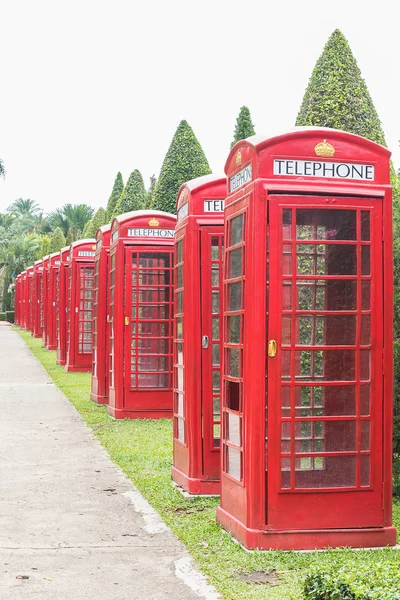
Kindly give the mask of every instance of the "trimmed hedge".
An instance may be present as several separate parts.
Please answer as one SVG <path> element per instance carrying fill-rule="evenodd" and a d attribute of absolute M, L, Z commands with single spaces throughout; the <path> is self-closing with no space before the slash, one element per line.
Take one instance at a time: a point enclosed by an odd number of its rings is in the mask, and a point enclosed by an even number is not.
<path fill-rule="evenodd" d="M 0 321 L 4 321 L 8 320 L 6 318 L 6 312 L 0 312 Z"/>
<path fill-rule="evenodd" d="M 14 323 L 14 311 L 6 311 L 6 320 L 11 323 Z"/>
<path fill-rule="evenodd" d="M 304 600 L 398 600 L 400 596 L 400 567 L 396 564 L 385 562 L 378 562 L 374 564 L 362 564 L 352 565 L 347 562 L 345 566 L 317 567 L 313 568 L 306 577 L 304 584 Z"/>

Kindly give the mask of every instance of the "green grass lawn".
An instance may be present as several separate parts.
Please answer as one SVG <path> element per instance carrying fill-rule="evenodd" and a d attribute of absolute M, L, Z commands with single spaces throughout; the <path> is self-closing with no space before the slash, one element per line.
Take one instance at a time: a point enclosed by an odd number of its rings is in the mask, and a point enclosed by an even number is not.
<path fill-rule="evenodd" d="M 122 469 L 185 545 L 200 567 L 221 594 L 222 598 L 231 600 L 272 599 L 290 600 L 302 598 L 302 583 L 309 567 L 316 564 L 342 565 L 347 562 L 366 564 L 384 560 L 400 565 L 400 553 L 389 549 L 370 551 L 353 551 L 345 549 L 322 552 L 301 553 L 272 551 L 268 552 L 246 552 L 236 543 L 216 524 L 215 513 L 218 500 L 213 498 L 185 500 L 171 485 L 172 446 L 172 422 L 168 420 L 114 421 L 107 413 L 105 407 L 98 406 L 89 399 L 90 389 L 90 373 L 65 373 L 63 367 L 56 366 L 56 354 L 41 347 L 41 340 L 33 339 L 29 333 L 14 327 L 52 378 L 54 382 L 70 400 L 105 448 L 114 462 Z M 244 582 L 243 576 L 258 571 L 276 571 L 277 585 Z M 394 501 L 394 519 L 396 527 L 400 526 L 400 502 Z"/>

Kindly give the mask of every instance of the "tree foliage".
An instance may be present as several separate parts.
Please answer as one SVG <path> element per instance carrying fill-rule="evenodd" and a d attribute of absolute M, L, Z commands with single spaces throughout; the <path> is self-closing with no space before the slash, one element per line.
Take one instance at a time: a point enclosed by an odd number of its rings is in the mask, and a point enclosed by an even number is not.
<path fill-rule="evenodd" d="M 53 231 L 57 226 L 61 229 L 68 242 L 79 240 L 82 236 L 83 231 L 87 222 L 92 218 L 94 210 L 89 205 L 84 204 L 73 205 L 69 203 L 49 214 L 47 221 L 47 227 L 48 231 Z"/>
<path fill-rule="evenodd" d="M 115 179 L 113 189 L 108 201 L 106 209 L 106 223 L 110 223 L 114 213 L 117 202 L 123 191 L 124 187 L 122 175 L 119 171 Z"/>
<path fill-rule="evenodd" d="M 296 122 L 297 126 L 322 126 L 347 131 L 364 137 L 386 146 L 384 133 L 376 110 L 363 77 L 346 39 L 339 30 L 335 30 L 328 40 L 321 55 L 317 61 L 306 90 Z"/>
<path fill-rule="evenodd" d="M 324 126 L 346 131 L 359 135 L 386 146 L 385 136 L 377 113 L 365 82 L 347 41 L 339 30 L 335 30 L 328 40 L 321 55 L 317 61 L 304 96 L 296 122 L 297 126 Z M 395 308 L 394 338 L 395 388 L 395 411 L 394 448 L 396 452 L 400 453 L 400 240 L 399 179 L 392 166 L 391 171 L 391 181 L 393 189 L 394 241 Z"/>
<path fill-rule="evenodd" d="M 4 165 L 4 163 L 1 158 L 0 161 L 0 177 L 2 177 L 4 178 L 6 173 Z"/>
<path fill-rule="evenodd" d="M 61 228 L 57 227 L 52 234 L 50 238 L 49 253 L 48 251 L 49 254 L 60 251 L 62 248 L 66 246 L 66 240 Z"/>
<path fill-rule="evenodd" d="M 146 208 L 148 209 L 152 208 L 154 191 L 157 182 L 158 181 L 154 173 L 150 178 L 150 183 L 149 188 L 147 192 Z"/>
<path fill-rule="evenodd" d="M 134 170 L 131 174 L 123 191 L 119 198 L 114 210 L 113 217 L 132 211 L 146 209 L 147 193 L 144 186 L 143 178 L 141 174 L 138 170 Z"/>
<path fill-rule="evenodd" d="M 155 186 L 152 202 L 152 208 L 169 212 L 176 213 L 176 199 L 180 186 L 186 181 L 211 173 L 210 167 L 206 157 L 192 129 L 186 121 L 182 119 L 176 131 L 166 155 L 161 170 L 160 175 Z"/>
<path fill-rule="evenodd" d="M 250 112 L 247 106 L 242 106 L 240 110 L 239 114 L 237 118 L 234 133 L 234 138 L 231 144 L 231 148 L 239 141 L 251 136 L 255 134 L 255 130 L 251 118 Z"/>
<path fill-rule="evenodd" d="M 7 212 L 11 213 L 18 217 L 31 216 L 35 215 L 41 212 L 39 205 L 34 201 L 30 199 L 24 199 L 20 198 L 16 200 L 8 207 Z"/>
<path fill-rule="evenodd" d="M 106 212 L 104 208 L 99 208 L 96 212 L 94 216 L 87 224 L 83 233 L 83 238 L 95 238 L 98 229 L 107 223 L 106 218 Z"/>

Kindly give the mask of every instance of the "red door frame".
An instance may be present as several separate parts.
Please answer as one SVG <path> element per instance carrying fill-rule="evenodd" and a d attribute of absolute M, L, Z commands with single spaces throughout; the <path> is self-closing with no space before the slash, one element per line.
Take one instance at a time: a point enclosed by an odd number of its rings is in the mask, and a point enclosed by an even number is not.
<path fill-rule="evenodd" d="M 70 246 L 62 248 L 60 255 L 60 263 L 58 277 L 58 288 L 56 302 L 57 343 L 57 364 L 64 366 L 66 362 L 67 346 L 67 332 L 68 310 L 68 297 L 69 275 L 70 253 Z"/>
<path fill-rule="evenodd" d="M 28 331 L 32 331 L 33 325 L 33 277 L 34 267 L 27 267 L 26 274 L 27 279 L 26 282 L 26 304 L 27 308 L 26 323 L 26 328 Z"/>
<path fill-rule="evenodd" d="M 212 399 L 210 394 L 211 382 L 212 329 L 210 299 L 205 308 L 202 296 L 211 296 L 211 262 L 206 250 L 208 234 L 212 231 L 223 233 L 223 207 L 226 194 L 226 178 L 210 175 L 192 180 L 182 185 L 177 197 L 177 221 L 175 245 L 175 308 L 174 343 L 174 449 L 172 476 L 175 483 L 191 494 L 218 494 L 220 489 L 220 469 L 219 448 L 214 448 L 212 439 L 213 421 Z M 202 349 L 202 335 L 207 335 L 209 339 L 209 349 Z M 203 290 L 203 284 L 207 280 L 208 292 Z M 205 369 L 208 374 L 199 376 Z"/>
<path fill-rule="evenodd" d="M 244 253 L 245 276 L 244 315 L 246 324 L 243 342 L 243 389 L 242 414 L 243 426 L 241 443 L 242 463 L 240 479 L 228 473 L 225 459 L 221 481 L 221 505 L 217 510 L 217 521 L 248 548 L 307 549 L 342 546 L 364 547 L 393 545 L 396 537 L 391 518 L 392 404 L 392 331 L 393 285 L 390 168 L 388 149 L 354 135 L 333 130 L 302 128 L 288 134 L 265 140 L 244 140 L 235 145 L 227 159 L 226 170 L 230 192 L 226 201 L 225 214 L 227 226 L 243 210 L 246 214 Z M 271 443 L 276 445 L 276 416 L 269 414 L 271 405 L 266 393 L 266 362 L 267 340 L 272 340 L 266 326 L 277 327 L 266 315 L 270 308 L 266 302 L 267 296 L 273 304 L 277 299 L 271 299 L 268 278 L 275 276 L 267 271 L 267 239 L 271 253 L 276 252 L 269 238 L 270 196 L 315 197 L 317 206 L 323 198 L 335 205 L 344 197 L 354 198 L 356 205 L 360 198 L 380 198 L 383 205 L 382 243 L 383 247 L 383 322 L 384 354 L 380 362 L 380 370 L 383 374 L 383 404 L 381 414 L 374 426 L 381 427 L 382 450 L 376 453 L 377 461 L 383 461 L 383 484 L 380 490 L 383 498 L 383 517 L 381 526 L 376 526 L 376 512 L 369 510 L 372 525 L 359 527 L 360 520 L 354 519 L 355 526 L 349 527 L 348 509 L 341 505 L 340 513 L 345 513 L 341 527 L 339 516 L 335 528 L 321 527 L 324 508 L 313 503 L 312 492 L 297 494 L 296 514 L 300 517 L 307 506 L 311 507 L 307 530 L 303 529 L 301 519 L 290 528 L 278 508 L 274 488 L 267 485 L 266 467 L 273 469 L 277 457 L 270 456 Z M 357 180 L 330 177 L 334 167 L 330 164 L 345 165 L 340 172 L 351 172 L 349 164 L 358 170 L 368 167 Z M 226 448 L 230 445 L 228 423 L 223 424 L 223 443 Z M 228 400 L 224 385 L 223 410 L 229 412 Z M 265 421 L 269 417 L 268 433 L 275 439 L 269 439 L 267 449 Z M 313 173 L 313 164 L 317 170 L 328 164 L 326 174 Z M 281 174 L 281 164 L 287 164 L 287 173 Z M 225 262 L 225 279 L 229 273 L 229 265 Z M 315 526 L 309 526 L 313 513 L 315 517 Z M 381 499 L 374 495 L 378 506 L 382 508 Z M 284 528 L 277 528 L 278 516 Z M 274 485 L 277 485 L 276 462 Z M 272 265 L 276 272 L 277 267 L 274 259 Z M 225 383 L 230 378 L 224 375 Z"/>
<path fill-rule="evenodd" d="M 268 495 L 268 524 L 275 529 L 290 529 L 370 527 L 383 527 L 383 516 L 382 429 L 379 425 L 382 413 L 382 363 L 383 343 L 382 268 L 382 200 L 345 198 L 330 198 L 270 196 L 270 246 L 277 251 L 270 254 L 269 325 L 269 339 L 276 340 L 278 349 L 277 357 L 268 359 L 269 434 Z M 282 275 L 282 248 L 284 243 L 282 239 L 281 214 L 283 207 L 293 211 L 297 208 L 317 210 L 353 210 L 357 214 L 359 221 L 361 212 L 371 212 L 371 246 L 358 242 L 333 242 L 325 241 L 332 248 L 357 248 L 360 263 L 356 280 L 360 279 L 359 303 L 361 299 L 363 280 L 367 283 L 369 279 L 361 280 L 361 249 L 371 250 L 371 336 L 372 340 L 371 351 L 374 357 L 371 361 L 371 415 L 370 454 L 366 452 L 358 459 L 355 453 L 328 452 L 325 459 L 352 457 L 358 462 L 371 456 L 371 485 L 361 488 L 359 466 L 357 473 L 358 484 L 351 487 L 315 489 L 301 489 L 283 490 L 280 485 L 281 469 L 281 450 L 280 429 L 287 423 L 293 427 L 292 437 L 294 441 L 294 426 L 327 424 L 357 424 L 357 445 L 362 448 L 362 425 L 369 425 L 369 420 L 358 417 L 334 416 L 334 421 L 325 420 L 299 421 L 294 420 L 295 411 L 292 406 L 290 421 L 280 421 L 282 392 L 280 356 L 286 346 L 282 346 L 282 281 L 292 281 L 292 275 L 285 280 Z M 331 275 L 335 280 L 354 281 L 356 276 Z M 332 352 L 341 352 L 349 346 L 330 346 L 321 346 L 322 350 L 333 348 Z M 296 225 L 293 218 L 291 235 L 294 241 L 296 234 Z M 293 242 L 291 261 L 295 264 L 296 248 Z M 294 275 L 296 281 L 304 281 L 307 277 Z M 361 319 L 361 304 L 357 309 L 357 319 Z M 296 335 L 292 324 L 291 339 Z M 290 459 L 295 469 L 294 453 Z M 295 389 L 293 384 L 286 389 L 293 389 L 293 398 Z M 298 345 L 296 352 L 300 353 L 302 346 Z M 318 345 L 308 347 L 318 351 Z M 355 353 L 359 347 L 358 343 L 354 348 Z M 331 384 L 323 388 L 328 391 Z M 322 469 L 313 473 L 323 473 Z M 315 460 L 311 454 L 310 462 Z M 303 247 L 309 248 L 304 242 Z M 337 510 L 339 504 L 342 510 Z"/>
<path fill-rule="evenodd" d="M 92 363 L 92 330 L 85 332 L 80 329 L 80 322 L 83 326 L 84 321 L 79 318 L 88 316 L 87 324 L 90 321 L 89 314 L 93 312 L 93 295 L 94 287 L 88 288 L 87 292 L 91 295 L 85 299 L 86 292 L 81 286 L 81 276 L 86 268 L 92 269 L 92 276 L 85 278 L 90 285 L 94 280 L 94 265 L 95 243 L 95 239 L 86 239 L 77 241 L 72 243 L 70 252 L 69 283 L 69 325 L 67 351 L 66 363 L 64 368 L 66 372 L 75 371 L 91 371 Z M 86 340 L 84 336 L 89 336 L 90 332 L 90 339 Z M 85 350 L 90 347 L 90 351 Z"/>
<path fill-rule="evenodd" d="M 42 289 L 42 295 L 41 302 L 43 314 L 42 340 L 42 346 L 47 348 L 48 324 L 48 293 L 49 271 L 48 269 L 49 265 L 49 255 L 43 257 L 43 266 Z"/>
<path fill-rule="evenodd" d="M 33 284 L 33 322 L 32 333 L 33 337 L 38 338 L 42 337 L 41 316 L 41 300 L 40 296 L 41 290 L 41 283 L 43 275 L 43 269 L 42 260 L 37 260 L 34 265 Z"/>
<path fill-rule="evenodd" d="M 109 325 L 113 332 L 110 348 L 110 375 L 108 412 L 115 418 L 159 418 L 172 416 L 172 375 L 168 388 L 138 388 L 132 392 L 126 385 L 130 365 L 128 369 L 126 356 L 130 356 L 130 351 L 125 355 L 128 336 L 125 330 L 132 327 L 132 313 L 128 313 L 125 306 L 126 292 L 126 281 L 130 287 L 132 268 L 127 268 L 126 257 L 131 255 L 131 251 L 144 253 L 155 252 L 172 252 L 176 219 L 174 215 L 160 211 L 134 211 L 114 218 L 111 228 L 110 261 L 110 270 L 113 274 L 109 286 L 113 296 L 110 300 L 112 307 Z M 169 351 L 172 352 L 172 332 L 170 331 Z M 172 313 L 170 319 L 172 324 Z"/>
<path fill-rule="evenodd" d="M 50 254 L 49 258 L 48 277 L 48 316 L 47 339 L 47 350 L 57 350 L 57 317 L 56 313 L 57 295 L 57 279 L 60 266 L 60 252 Z"/>
<path fill-rule="evenodd" d="M 108 271 L 110 240 L 111 225 L 106 225 L 98 229 L 96 236 L 95 275 L 95 298 L 94 321 L 93 354 L 93 360 L 90 399 L 99 404 L 108 404 L 109 371 L 108 324 L 109 307 L 108 280 Z"/>

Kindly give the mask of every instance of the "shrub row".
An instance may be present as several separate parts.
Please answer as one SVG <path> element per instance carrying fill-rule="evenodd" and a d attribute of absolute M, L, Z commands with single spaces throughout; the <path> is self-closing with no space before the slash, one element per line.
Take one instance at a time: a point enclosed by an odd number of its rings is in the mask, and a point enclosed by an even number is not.
<path fill-rule="evenodd" d="M 374 564 L 352 564 L 348 562 L 343 566 L 322 566 L 313 568 L 306 577 L 304 585 L 304 600 L 396 600 L 400 598 L 400 569 L 398 565 L 386 562 L 378 562 Z"/>
<path fill-rule="evenodd" d="M 7 321 L 11 323 L 14 323 L 14 311 L 7 311 L 5 312 L 0 312 L 0 321 Z"/>

